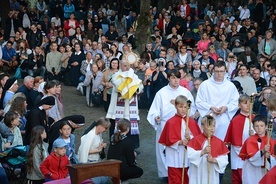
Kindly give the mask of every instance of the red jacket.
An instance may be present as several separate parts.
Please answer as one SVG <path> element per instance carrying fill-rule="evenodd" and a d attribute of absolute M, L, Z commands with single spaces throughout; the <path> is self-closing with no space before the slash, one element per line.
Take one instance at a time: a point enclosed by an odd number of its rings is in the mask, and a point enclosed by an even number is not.
<path fill-rule="evenodd" d="M 61 157 L 57 157 L 53 151 L 45 160 L 41 163 L 40 168 L 41 171 L 45 177 L 46 178 L 50 178 L 54 180 L 66 178 L 67 177 L 69 172 L 67 166 L 68 165 L 70 164 L 67 156 L 65 155 Z"/>
<path fill-rule="evenodd" d="M 69 20 L 67 20 L 64 24 L 64 28 L 66 37 L 70 36 L 69 35 L 69 30 L 71 27 L 69 25 Z M 79 24 L 77 20 L 75 20 L 75 28 L 79 27 Z"/>

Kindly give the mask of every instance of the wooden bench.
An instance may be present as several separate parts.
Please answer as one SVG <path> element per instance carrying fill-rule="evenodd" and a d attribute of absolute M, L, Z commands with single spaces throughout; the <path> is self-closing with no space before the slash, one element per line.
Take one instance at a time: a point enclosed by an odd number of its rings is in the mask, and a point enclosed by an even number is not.
<path fill-rule="evenodd" d="M 122 162 L 118 160 L 105 160 L 107 161 L 103 161 L 92 163 L 78 164 L 68 165 L 71 182 L 73 184 L 79 184 L 83 181 L 87 179 L 99 176 L 111 176 L 112 178 L 113 184 L 120 184 L 120 166 Z"/>

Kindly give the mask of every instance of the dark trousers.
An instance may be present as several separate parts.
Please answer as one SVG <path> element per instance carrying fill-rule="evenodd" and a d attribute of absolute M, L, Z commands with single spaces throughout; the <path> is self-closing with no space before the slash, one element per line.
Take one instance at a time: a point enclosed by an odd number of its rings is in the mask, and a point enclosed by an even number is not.
<path fill-rule="evenodd" d="M 61 77 L 60 73 L 59 73 L 55 75 L 51 74 L 53 73 L 47 72 L 48 79 L 49 81 L 52 80 L 56 80 L 61 81 Z"/>

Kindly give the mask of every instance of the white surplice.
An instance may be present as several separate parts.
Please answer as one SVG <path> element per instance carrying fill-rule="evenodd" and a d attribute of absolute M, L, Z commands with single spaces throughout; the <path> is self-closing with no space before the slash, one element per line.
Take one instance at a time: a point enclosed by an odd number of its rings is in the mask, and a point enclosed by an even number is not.
<path fill-rule="evenodd" d="M 184 159 L 185 159 L 185 167 L 188 167 L 189 165 L 187 157 L 187 151 L 184 158 L 184 151 L 186 151 L 186 150 L 183 145 L 179 145 L 179 141 L 174 144 L 165 148 L 166 152 L 165 150 L 166 155 L 165 158 L 167 167 L 179 168 L 183 168 Z M 181 138 L 182 140 L 185 139 L 186 122 L 182 119 L 181 134 Z M 190 138 L 192 139 L 194 137 L 190 131 Z"/>
<path fill-rule="evenodd" d="M 224 78 L 223 82 L 218 82 L 214 80 L 213 76 L 207 80 L 200 84 L 197 94 L 196 101 L 196 106 L 200 114 L 200 119 L 206 115 L 212 113 L 212 115 L 216 120 L 216 127 L 214 135 L 220 139 L 224 140 L 230 121 L 235 114 L 238 109 L 238 104 L 239 94 L 236 88 L 232 82 L 228 81 L 226 77 Z M 227 106 L 227 111 L 220 115 L 216 115 L 209 109 L 213 106 L 217 108 L 224 106 Z"/>
<path fill-rule="evenodd" d="M 168 85 L 159 90 L 156 94 L 152 104 L 148 113 L 147 119 L 156 131 L 156 153 L 158 172 L 158 176 L 161 177 L 167 177 L 168 175 L 166 162 L 165 157 L 163 151 L 164 153 L 165 146 L 162 146 L 164 145 L 158 143 L 161 134 L 167 120 L 174 116 L 176 112 L 175 106 L 171 103 L 171 100 L 175 100 L 176 96 L 182 95 L 186 96 L 192 102 L 191 107 L 191 111 L 190 115 L 193 115 L 195 112 L 195 105 L 193 97 L 191 93 L 185 88 L 180 86 L 176 89 L 171 88 L 169 84 Z M 158 125 L 155 120 L 156 116 L 160 116 L 161 119 Z"/>
<path fill-rule="evenodd" d="M 240 146 L 231 145 L 231 155 L 230 153 L 231 161 L 231 169 L 233 170 L 242 169 L 244 164 L 244 162 L 239 156 L 240 151 L 242 147 Z M 242 144 L 244 143 L 247 138 L 249 138 L 249 118 L 245 118 L 245 121 L 243 131 Z M 251 126 L 251 128 L 255 134 L 255 132 L 254 129 Z"/>
<path fill-rule="evenodd" d="M 202 150 L 197 151 L 190 147 L 187 147 L 187 154 L 190 164 L 188 172 L 189 178 L 189 184 L 208 184 L 208 170 L 207 153 L 202 156 L 200 156 Z M 216 159 L 218 163 L 217 164 L 211 163 L 210 164 L 210 170 L 209 179 L 211 184 L 219 184 L 219 173 L 224 173 L 225 169 L 228 164 L 228 156 L 227 154 L 225 155 L 221 155 L 216 158 L 214 159 Z M 208 140 L 206 140 L 202 149 L 203 149 L 208 145 Z"/>

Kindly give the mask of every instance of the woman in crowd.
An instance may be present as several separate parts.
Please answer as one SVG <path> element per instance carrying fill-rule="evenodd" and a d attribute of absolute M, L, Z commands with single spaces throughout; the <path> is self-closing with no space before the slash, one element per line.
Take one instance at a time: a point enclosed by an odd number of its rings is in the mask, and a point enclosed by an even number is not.
<path fill-rule="evenodd" d="M 122 162 L 120 169 L 120 179 L 124 181 L 133 178 L 137 178 L 142 176 L 143 174 L 143 170 L 137 166 L 135 162 L 135 158 L 137 155 L 133 148 L 132 140 L 127 136 L 130 130 L 130 121 L 126 119 L 120 119 L 117 124 L 117 131 L 111 138 L 111 143 L 108 152 L 107 159 L 114 159 L 121 160 Z"/>
<path fill-rule="evenodd" d="M 110 102 L 112 90 L 113 88 L 113 84 L 111 83 L 112 75 L 118 71 L 119 67 L 119 60 L 116 58 L 111 59 L 110 68 L 106 70 L 105 71 L 103 75 L 102 81 L 101 83 L 103 87 L 104 85 L 103 96 L 103 103 L 105 111 L 107 112 Z"/>
<path fill-rule="evenodd" d="M 99 71 L 104 72 L 106 68 L 105 64 L 104 59 L 100 58 L 96 60 L 96 63 L 99 69 Z"/>
<path fill-rule="evenodd" d="M 76 30 L 76 34 L 75 32 L 74 38 L 75 38 L 82 42 L 84 38 L 84 35 L 80 27 L 77 27 Z"/>
<path fill-rule="evenodd" d="M 266 87 L 265 89 L 264 87 L 257 102 L 254 103 L 253 110 L 255 112 L 258 114 L 262 115 L 266 117 L 267 117 L 268 113 L 267 109 L 268 103 L 268 97 L 269 97 L 271 93 L 275 93 L 275 91 L 270 87 Z"/>
<path fill-rule="evenodd" d="M 70 81 L 68 71 L 68 63 L 71 56 L 73 52 L 72 51 L 72 46 L 71 48 L 70 44 L 65 44 L 65 52 L 62 53 L 61 63 L 62 61 L 61 67 L 61 71 L 62 79 L 65 85 L 69 85 L 70 83 Z"/>
<path fill-rule="evenodd" d="M 36 91 L 38 91 L 39 87 L 39 86 L 43 81 L 44 83 L 44 78 L 41 76 L 36 76 L 34 79 L 34 85 L 33 89 Z"/>
<path fill-rule="evenodd" d="M 106 143 L 103 142 L 102 135 L 105 131 L 109 129 L 110 125 L 110 123 L 108 119 L 104 118 L 101 118 L 92 124 L 91 129 L 90 131 L 82 136 L 80 146 L 78 151 L 79 161 L 80 163 L 95 162 L 99 161 L 101 160 L 100 156 L 100 152 L 106 147 Z M 100 176 L 102 177 L 97 177 L 90 179 L 95 183 L 105 183 L 107 182 L 109 178 L 105 176 Z"/>
<path fill-rule="evenodd" d="M 271 76 L 269 80 L 269 87 L 273 87 L 271 88 L 276 89 L 276 76 Z"/>
<path fill-rule="evenodd" d="M 258 47 L 259 55 L 266 58 L 268 60 L 276 60 L 276 41 L 272 38 L 273 34 L 269 29 L 268 31 L 266 31 L 265 37 L 260 43 Z"/>
<path fill-rule="evenodd" d="M 100 106 L 101 104 L 97 102 L 93 102 L 92 100 L 92 96 L 95 95 L 100 95 L 101 99 L 102 98 L 100 94 L 102 93 L 103 87 L 101 83 L 102 82 L 103 74 L 99 69 L 96 63 L 92 63 L 94 64 L 89 65 L 90 69 L 91 70 L 87 72 L 85 76 L 84 85 L 85 87 L 86 85 L 86 99 L 87 105 L 89 108 L 92 104 L 96 106 Z"/>
<path fill-rule="evenodd" d="M 88 73 L 91 69 L 91 64 L 93 63 L 92 54 L 91 52 L 87 52 L 86 55 L 86 59 L 82 61 L 80 70 L 82 74 L 83 75 L 79 78 L 79 82 L 83 82 L 85 78 L 87 71 Z"/>
<path fill-rule="evenodd" d="M 57 121 L 63 118 L 60 111 L 59 106 L 58 100 L 57 97 L 57 82 L 56 80 L 52 80 L 50 81 L 49 81 L 45 84 L 44 89 L 45 96 L 53 96 L 55 99 L 55 105 L 49 110 L 48 111 L 49 123 L 52 124 L 52 123 Z"/>
<path fill-rule="evenodd" d="M 79 27 L 79 23 L 78 22 L 75 18 L 75 16 L 72 12 L 70 15 L 70 18 L 69 19 L 65 21 L 64 28 L 66 35 L 67 38 L 68 36 L 71 41 L 72 39 L 76 33 L 76 28 Z"/>
<path fill-rule="evenodd" d="M 182 67 L 184 67 L 186 65 L 188 65 L 186 64 L 192 61 L 192 59 L 191 54 L 187 52 L 187 45 L 182 45 L 180 49 L 180 52 L 177 53 L 174 59 L 174 62 L 175 66 Z"/>
<path fill-rule="evenodd" d="M 200 53 L 201 55 L 204 50 L 208 50 L 208 46 L 210 42 L 209 38 L 207 34 L 208 33 L 203 33 L 201 37 L 201 41 L 200 39 L 197 44 L 197 48 L 199 53 Z"/>
<path fill-rule="evenodd" d="M 122 52 L 118 50 L 118 48 L 116 44 L 111 44 L 110 48 L 113 52 L 113 56 L 117 58 L 118 59 L 122 59 L 123 54 L 122 53 Z"/>

